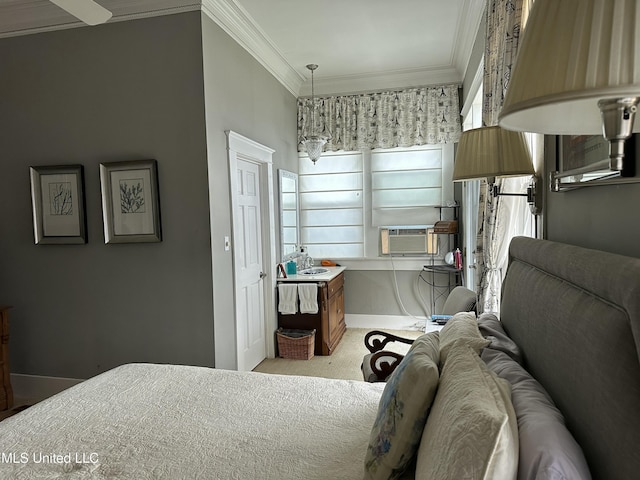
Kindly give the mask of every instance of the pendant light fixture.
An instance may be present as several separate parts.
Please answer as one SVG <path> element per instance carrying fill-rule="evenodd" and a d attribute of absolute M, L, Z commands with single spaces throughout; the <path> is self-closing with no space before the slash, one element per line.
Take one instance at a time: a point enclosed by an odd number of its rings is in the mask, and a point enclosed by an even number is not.
<path fill-rule="evenodd" d="M 310 130 L 311 134 L 305 137 L 302 142 L 310 159 L 315 164 L 318 159 L 321 155 L 324 147 L 328 139 L 327 137 L 318 135 L 315 132 L 315 115 L 316 105 L 314 91 L 314 72 L 319 66 L 315 64 L 309 64 L 305 67 L 311 71 L 312 94 L 311 99 L 312 103 L 311 112 L 311 123 Z"/>

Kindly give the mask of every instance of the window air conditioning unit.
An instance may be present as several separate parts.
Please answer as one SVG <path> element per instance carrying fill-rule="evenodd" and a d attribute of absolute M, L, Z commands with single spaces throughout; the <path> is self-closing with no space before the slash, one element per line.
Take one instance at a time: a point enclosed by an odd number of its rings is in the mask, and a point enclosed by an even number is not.
<path fill-rule="evenodd" d="M 385 227 L 380 229 L 381 251 L 381 255 L 403 255 L 407 256 L 416 255 L 437 254 L 437 237 L 434 233 L 432 227 Z"/>

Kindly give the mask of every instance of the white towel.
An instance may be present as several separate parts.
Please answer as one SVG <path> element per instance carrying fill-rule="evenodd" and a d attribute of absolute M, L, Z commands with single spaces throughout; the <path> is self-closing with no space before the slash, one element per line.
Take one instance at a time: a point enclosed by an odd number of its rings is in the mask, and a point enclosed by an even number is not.
<path fill-rule="evenodd" d="M 279 299 L 278 311 L 283 314 L 297 314 L 297 299 L 298 285 L 291 283 L 278 283 Z"/>
<path fill-rule="evenodd" d="M 315 283 L 302 283 L 298 285 L 298 295 L 300 299 L 300 313 L 311 313 L 313 314 L 318 312 L 317 293 L 318 285 Z"/>

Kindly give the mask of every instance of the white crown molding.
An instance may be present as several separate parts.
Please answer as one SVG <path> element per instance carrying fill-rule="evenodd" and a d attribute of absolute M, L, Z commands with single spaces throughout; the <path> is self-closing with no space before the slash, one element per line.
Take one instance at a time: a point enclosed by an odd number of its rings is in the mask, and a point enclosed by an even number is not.
<path fill-rule="evenodd" d="M 461 10 L 461 15 L 458 20 L 457 31 L 459 32 L 454 48 L 453 59 L 452 63 L 458 71 L 463 79 L 466 75 L 469 61 L 474 44 L 485 10 L 485 0 L 464 0 L 464 4 Z"/>
<path fill-rule="evenodd" d="M 242 7 L 234 0 L 202 0 L 202 10 L 207 15 L 269 71 L 277 80 L 295 96 L 299 95 L 300 88 L 305 79 L 285 61 L 284 57 L 269 38 Z"/>

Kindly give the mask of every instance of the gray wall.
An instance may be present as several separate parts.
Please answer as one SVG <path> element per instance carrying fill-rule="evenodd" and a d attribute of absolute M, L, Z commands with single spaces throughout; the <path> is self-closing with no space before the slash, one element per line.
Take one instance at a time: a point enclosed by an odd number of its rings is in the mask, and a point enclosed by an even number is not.
<path fill-rule="evenodd" d="M 278 168 L 283 168 L 294 172 L 298 171 L 296 98 L 209 18 L 203 14 L 202 28 L 204 51 L 204 71 L 210 194 L 211 198 L 211 214 L 214 226 L 212 236 L 214 305 L 215 319 L 233 319 L 233 257 L 231 251 L 224 251 L 224 235 L 231 235 L 231 213 L 229 183 L 229 172 L 225 131 L 231 130 L 275 150 L 273 157 L 273 187 L 275 207 L 276 260 L 280 259 L 279 235 Z M 227 328 L 225 338 L 218 338 L 216 342 L 217 348 L 226 349 L 217 356 L 227 360 L 220 367 L 235 368 L 235 363 L 230 363 L 235 347 L 235 339 Z"/>
<path fill-rule="evenodd" d="M 208 174 L 208 155 L 214 155 L 221 186 L 228 181 L 223 129 L 234 129 L 279 150 L 282 159 L 295 141 L 295 103 L 263 69 L 213 24 L 205 21 L 206 38 L 219 45 L 214 50 L 217 75 L 207 75 L 207 112 L 205 106 L 201 12 L 174 15 L 4 39 L 0 40 L 0 127 L 2 195 L 0 250 L 0 303 L 11 305 L 11 370 L 15 373 L 85 378 L 125 362 L 140 361 L 203 365 L 214 365 L 214 297 L 228 303 L 213 286 Z M 100 162 L 151 158 L 158 160 L 163 237 L 163 243 L 104 245 L 98 171 Z M 84 164 L 89 243 L 85 245 L 34 245 L 29 182 L 29 165 Z M 210 192 L 221 200 L 214 219 L 230 215 L 221 213 L 228 204 L 228 189 Z M 236 88 L 237 76 L 255 79 L 241 83 L 251 89 Z M 228 222 L 223 220 L 220 231 L 228 231 Z M 288 114 L 292 121 L 276 124 Z"/>
<path fill-rule="evenodd" d="M 640 197 L 640 184 L 586 187 L 570 191 L 551 193 L 545 184 L 545 217 L 546 239 L 557 241 L 634 257 L 640 257 Z M 546 136 L 545 141 L 545 169 L 547 173 L 556 169 L 555 146 L 555 136 Z M 636 172 L 640 173 L 638 169 L 639 163 L 636 158 Z"/>
<path fill-rule="evenodd" d="M 410 271 L 397 271 L 395 277 L 393 271 L 368 271 L 347 269 L 345 273 L 345 312 L 349 314 L 372 315 L 406 315 L 401 306 L 396 293 L 396 280 L 402 306 L 409 314 L 421 317 L 435 313 L 441 313 L 440 309 L 447 295 L 441 296 L 446 289 L 436 289 L 436 312 L 431 312 L 431 297 L 432 289 L 424 280 L 431 281 L 431 273 L 422 272 L 423 280 L 418 277 L 422 270 Z M 438 285 L 448 285 L 449 280 L 446 275 L 436 274 L 436 281 Z M 425 259 L 425 265 L 429 261 Z"/>

